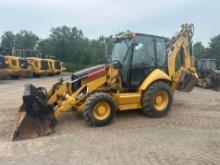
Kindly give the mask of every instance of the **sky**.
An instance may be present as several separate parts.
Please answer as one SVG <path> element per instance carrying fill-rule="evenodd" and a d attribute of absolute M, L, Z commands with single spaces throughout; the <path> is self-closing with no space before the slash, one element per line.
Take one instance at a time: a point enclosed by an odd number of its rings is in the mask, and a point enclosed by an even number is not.
<path fill-rule="evenodd" d="M 220 0 L 138 0 L 0 0 L 0 36 L 5 31 L 11 30 L 15 33 L 23 29 L 30 31 L 36 34 L 41 38 L 45 38 L 49 36 L 51 28 L 64 25 L 71 26 L 75 26 L 83 31 L 84 35 L 90 38 L 97 38 L 101 35 L 108 36 L 119 32 L 128 30 L 138 32 L 168 37 L 172 37 L 180 28 L 180 25 L 184 23 L 193 23 L 195 26 L 194 42 L 200 41 L 207 45 L 210 39 L 214 36 L 220 34 Z"/>

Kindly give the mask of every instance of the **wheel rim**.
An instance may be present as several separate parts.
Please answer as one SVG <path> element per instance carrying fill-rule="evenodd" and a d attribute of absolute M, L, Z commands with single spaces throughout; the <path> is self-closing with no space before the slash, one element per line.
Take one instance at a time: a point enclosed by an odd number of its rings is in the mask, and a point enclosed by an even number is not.
<path fill-rule="evenodd" d="M 168 104 L 169 100 L 168 94 L 164 91 L 159 91 L 161 92 L 157 92 L 154 98 L 154 103 L 153 103 L 155 108 L 159 111 L 161 111 L 165 110 Z"/>
<path fill-rule="evenodd" d="M 98 102 L 93 109 L 93 115 L 96 119 L 100 120 L 104 120 L 107 119 L 110 114 L 111 107 L 110 106 L 107 102 Z"/>

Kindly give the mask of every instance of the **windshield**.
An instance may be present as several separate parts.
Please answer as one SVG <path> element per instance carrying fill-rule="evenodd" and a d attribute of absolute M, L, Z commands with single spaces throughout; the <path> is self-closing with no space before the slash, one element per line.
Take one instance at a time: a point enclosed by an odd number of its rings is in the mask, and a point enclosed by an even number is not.
<path fill-rule="evenodd" d="M 117 42 L 115 42 L 112 53 L 112 58 L 111 56 L 112 61 L 113 61 L 117 60 L 121 62 L 121 64 L 123 64 L 126 58 L 126 55 L 129 47 L 128 45 L 130 41 L 128 39 L 124 39 L 122 40 L 121 40 Z"/>

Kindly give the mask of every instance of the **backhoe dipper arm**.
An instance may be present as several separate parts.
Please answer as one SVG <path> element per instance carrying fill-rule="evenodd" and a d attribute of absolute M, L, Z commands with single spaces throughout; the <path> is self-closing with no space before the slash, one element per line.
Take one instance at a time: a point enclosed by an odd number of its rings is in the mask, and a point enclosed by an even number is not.
<path fill-rule="evenodd" d="M 194 62 L 191 55 L 190 54 L 190 49 L 191 39 L 193 35 L 193 28 L 194 28 L 192 24 L 188 25 L 189 24 L 183 24 L 181 27 L 180 33 L 179 31 L 176 36 L 172 38 L 169 44 L 168 49 L 168 73 L 172 80 L 172 88 L 173 90 L 178 89 L 182 91 L 188 92 L 192 90 L 194 86 L 195 80 L 197 76 L 196 71 L 194 66 Z M 181 52 L 183 52 L 182 57 L 182 64 L 179 70 L 176 70 L 176 59 L 178 54 L 179 56 Z"/>

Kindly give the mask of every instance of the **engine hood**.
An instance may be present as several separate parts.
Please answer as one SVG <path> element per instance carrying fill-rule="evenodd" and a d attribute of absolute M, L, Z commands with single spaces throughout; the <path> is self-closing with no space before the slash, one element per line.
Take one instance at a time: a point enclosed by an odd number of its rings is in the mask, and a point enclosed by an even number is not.
<path fill-rule="evenodd" d="M 99 65 L 90 67 L 89 67 L 85 69 L 80 70 L 76 72 L 74 72 L 72 76 L 75 77 L 80 77 L 91 73 L 97 70 L 104 68 L 106 68 L 106 65 L 104 64 Z"/>

